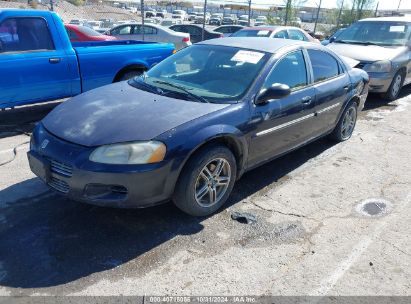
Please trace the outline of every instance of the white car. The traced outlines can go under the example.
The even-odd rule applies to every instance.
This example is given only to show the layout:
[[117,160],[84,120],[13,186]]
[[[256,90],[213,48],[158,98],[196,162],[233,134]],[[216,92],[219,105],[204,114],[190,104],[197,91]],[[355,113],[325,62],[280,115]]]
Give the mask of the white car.
[[120,40],[143,40],[143,31],[144,33],[144,41],[153,42],[174,43],[176,50],[178,50],[191,45],[190,36],[188,33],[184,33],[176,32],[166,27],[160,25],[154,24],[144,24],[144,28],[142,24],[135,24],[131,23],[117,26],[105,33],[108,35],[113,36]]
[[182,21],[184,21],[188,19],[187,14],[184,10],[174,10],[172,13],[172,18],[175,19],[182,19]]
[[165,19],[161,21],[160,25],[165,27],[169,27],[173,25],[182,24],[181,20],[177,19]]

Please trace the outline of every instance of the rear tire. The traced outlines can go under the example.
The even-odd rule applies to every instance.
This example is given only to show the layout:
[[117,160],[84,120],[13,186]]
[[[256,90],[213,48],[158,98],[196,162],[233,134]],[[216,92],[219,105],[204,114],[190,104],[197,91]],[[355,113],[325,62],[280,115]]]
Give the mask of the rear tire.
[[383,98],[387,100],[392,101],[396,100],[400,92],[403,85],[405,76],[403,71],[398,71],[395,75],[389,88],[387,92],[382,95]]
[[188,161],[181,173],[174,192],[173,199],[176,206],[184,212],[193,216],[206,216],[211,214],[218,210],[227,200],[233,188],[236,178],[237,169],[236,160],[232,152],[226,146],[220,145],[208,145],[197,152]]
[[119,81],[124,81],[138,76],[142,75],[144,71],[142,70],[132,70],[124,73],[119,79]]
[[348,140],[351,137],[356,124],[357,118],[357,110],[358,106],[356,102],[351,102],[346,108],[340,118],[334,130],[330,135],[330,138],[335,141],[340,142]]

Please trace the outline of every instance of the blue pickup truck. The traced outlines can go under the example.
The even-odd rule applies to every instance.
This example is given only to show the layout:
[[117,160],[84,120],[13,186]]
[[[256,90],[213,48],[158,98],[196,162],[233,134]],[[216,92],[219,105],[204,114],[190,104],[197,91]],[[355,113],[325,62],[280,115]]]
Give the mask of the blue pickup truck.
[[174,45],[133,41],[120,41],[88,42],[71,44],[63,24],[59,16],[53,12],[34,10],[0,9],[0,110],[19,105],[34,103],[73,96],[100,86],[127,79],[148,69],[170,55],[174,52]]

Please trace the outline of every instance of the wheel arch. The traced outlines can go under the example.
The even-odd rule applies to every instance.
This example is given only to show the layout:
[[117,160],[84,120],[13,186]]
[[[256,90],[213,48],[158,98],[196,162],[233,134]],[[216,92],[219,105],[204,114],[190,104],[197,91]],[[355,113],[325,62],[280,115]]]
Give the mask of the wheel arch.
[[130,64],[124,67],[118,71],[113,79],[112,83],[120,81],[121,77],[126,73],[132,71],[138,70],[147,71],[148,69],[148,68],[145,64],[141,63],[133,63],[135,64]]

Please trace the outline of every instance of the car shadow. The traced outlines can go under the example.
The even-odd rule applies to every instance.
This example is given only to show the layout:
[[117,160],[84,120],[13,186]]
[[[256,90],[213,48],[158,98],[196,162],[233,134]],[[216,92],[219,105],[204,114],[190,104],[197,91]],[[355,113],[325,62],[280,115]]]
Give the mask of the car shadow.
[[0,138],[3,138],[17,135],[18,134],[30,133],[34,127],[36,123],[46,116],[51,110],[61,103],[59,100],[52,102],[37,104],[9,109],[0,111]]
[[[378,109],[395,109],[398,105],[394,103],[396,102],[388,101],[383,99],[380,94],[374,94],[370,93],[368,96],[364,106],[363,112],[367,112]],[[398,99],[400,99],[407,96],[411,94],[411,85],[408,85],[403,87],[398,97]]]
[[[51,287],[71,282],[89,275],[114,268],[136,258],[144,259],[144,254],[156,247],[182,235],[194,235],[205,229],[202,223],[206,218],[199,218],[188,216],[169,203],[145,209],[128,210],[97,207],[68,200],[47,190],[34,197],[20,195],[20,199],[5,205],[0,205],[2,211],[0,219],[0,285],[17,288],[28,288]],[[228,202],[223,208],[231,206],[271,184],[280,181],[289,173],[334,145],[325,139],[318,141],[247,173],[238,181]],[[29,179],[0,191],[0,200],[38,184],[38,179]]]

